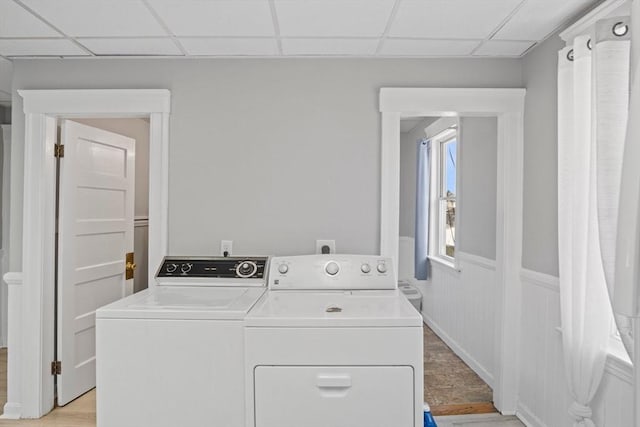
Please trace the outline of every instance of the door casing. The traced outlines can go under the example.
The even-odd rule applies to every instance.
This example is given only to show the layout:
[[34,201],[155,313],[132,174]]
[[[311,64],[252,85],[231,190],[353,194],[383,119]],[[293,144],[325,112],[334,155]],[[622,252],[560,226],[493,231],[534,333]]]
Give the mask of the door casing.
[[55,158],[53,153],[56,134],[56,122],[58,118],[123,118],[146,117],[150,119],[149,174],[149,277],[153,277],[152,268],[158,265],[167,251],[168,221],[168,163],[170,91],[165,89],[149,89],[137,90],[105,89],[101,90],[19,90],[18,94],[22,97],[25,117],[23,231],[22,244],[22,283],[20,291],[9,294],[9,305],[15,307],[8,321],[9,355],[7,397],[3,418],[39,418],[50,411],[54,404],[54,378],[51,374],[51,365],[54,355],[54,335],[55,191]]

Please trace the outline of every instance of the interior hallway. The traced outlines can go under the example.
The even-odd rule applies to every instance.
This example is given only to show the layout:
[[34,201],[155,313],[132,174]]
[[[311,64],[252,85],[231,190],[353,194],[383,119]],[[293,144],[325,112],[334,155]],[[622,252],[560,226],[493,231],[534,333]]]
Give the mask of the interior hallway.
[[430,406],[433,415],[446,415],[477,414],[497,412],[492,403],[493,395],[491,388],[450,349],[428,326],[424,324],[424,394],[425,400]]

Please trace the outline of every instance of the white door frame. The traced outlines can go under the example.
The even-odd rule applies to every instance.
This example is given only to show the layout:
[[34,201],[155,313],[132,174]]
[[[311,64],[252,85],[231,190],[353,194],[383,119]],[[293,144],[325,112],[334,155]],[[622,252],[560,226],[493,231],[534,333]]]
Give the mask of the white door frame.
[[381,255],[391,257],[397,265],[399,244],[400,127],[401,118],[409,116],[496,116],[498,120],[498,147],[496,241],[496,274],[497,284],[495,330],[494,373],[494,406],[504,414],[515,414],[517,401],[518,359],[518,332],[520,321],[521,289],[520,274],[522,250],[523,198],[523,124],[525,89],[455,88],[381,88],[379,106],[382,114],[381,181],[381,216],[380,245]]
[[166,253],[168,229],[168,162],[170,91],[163,89],[153,90],[19,90],[18,94],[23,98],[25,118],[22,274],[23,278],[20,301],[9,301],[9,305],[20,308],[9,320],[9,344],[10,360],[20,360],[20,366],[8,366],[8,394],[10,398],[5,408],[5,418],[39,418],[50,411],[54,404],[54,377],[50,374],[54,353],[54,308],[55,194],[56,171],[53,151],[57,118],[89,117],[150,117],[149,202],[149,277],[153,277],[154,269]]

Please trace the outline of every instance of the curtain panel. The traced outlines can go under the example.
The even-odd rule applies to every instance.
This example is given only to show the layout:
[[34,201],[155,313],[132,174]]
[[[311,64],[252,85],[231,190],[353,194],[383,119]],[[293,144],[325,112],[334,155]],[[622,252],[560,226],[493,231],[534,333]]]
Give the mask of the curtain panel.
[[[558,78],[558,202],[560,293],[564,359],[568,385],[573,401],[568,411],[576,427],[594,427],[590,404],[599,387],[603,375],[613,318],[610,293],[614,282],[615,252],[620,181],[629,102],[629,73],[630,39],[629,32],[615,34],[612,29],[620,28],[621,22],[629,28],[629,17],[618,17],[597,22],[590,34],[577,37],[572,45],[560,51]],[[628,325],[625,319],[619,318],[620,327],[623,332]]]

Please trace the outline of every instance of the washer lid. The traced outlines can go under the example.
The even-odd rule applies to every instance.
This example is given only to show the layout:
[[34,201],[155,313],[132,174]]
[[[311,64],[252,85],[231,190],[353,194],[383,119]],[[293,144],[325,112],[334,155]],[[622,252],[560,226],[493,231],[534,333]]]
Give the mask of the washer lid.
[[185,287],[158,286],[127,297],[96,310],[96,318],[165,319],[242,319],[266,290],[262,287]]
[[247,326],[264,327],[363,327],[388,326],[422,326],[422,317],[401,293],[396,290],[383,291],[271,291],[250,311],[245,320]]

